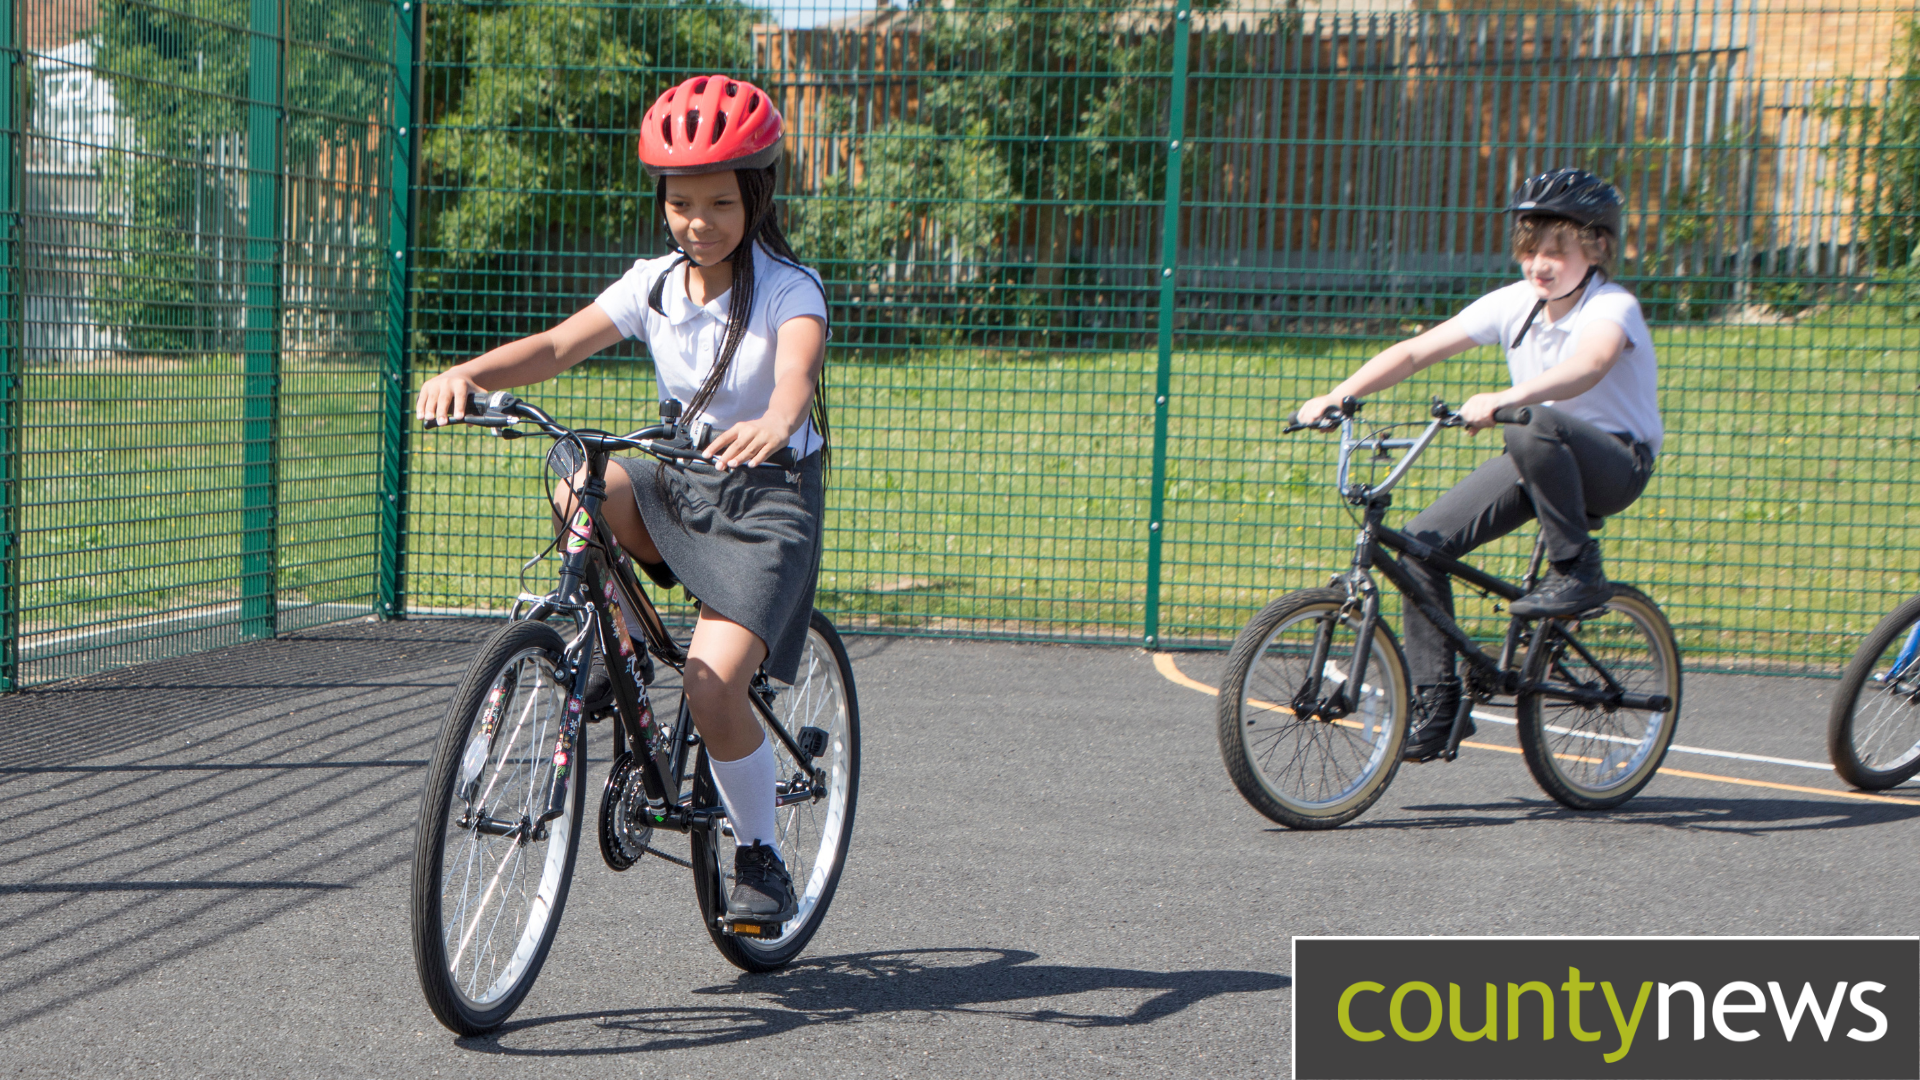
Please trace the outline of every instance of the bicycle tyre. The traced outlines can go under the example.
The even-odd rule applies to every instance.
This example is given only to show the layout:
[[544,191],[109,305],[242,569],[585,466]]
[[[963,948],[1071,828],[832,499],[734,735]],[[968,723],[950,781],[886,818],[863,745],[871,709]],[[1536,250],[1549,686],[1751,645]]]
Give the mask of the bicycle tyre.
[[[1909,658],[1898,674],[1893,670],[1916,625],[1920,623],[1920,596],[1915,596],[1892,611],[1867,635],[1843,673],[1829,716],[1828,752],[1835,771],[1846,782],[1862,789],[1879,790],[1895,787],[1920,773],[1920,678],[1920,665]],[[1863,694],[1870,700],[1870,716],[1862,716]],[[1890,685],[1887,675],[1896,674]]]
[[[1582,621],[1576,638],[1628,691],[1670,697],[1670,708],[1663,712],[1603,707],[1548,699],[1539,694],[1522,694],[1515,700],[1518,735],[1525,761],[1537,784],[1552,798],[1571,809],[1589,811],[1615,808],[1635,796],[1656,774],[1673,739],[1682,703],[1681,655],[1668,620],[1650,598],[1632,586],[1616,585],[1602,615]],[[1557,643],[1525,659],[1524,680],[1537,683],[1554,663],[1565,677],[1583,682],[1581,671],[1591,671],[1591,664]]]
[[[733,965],[750,972],[767,972],[786,966],[806,947],[825,918],[843,872],[857,804],[860,754],[858,706],[850,662],[838,634],[825,616],[816,611],[811,616],[808,637],[795,683],[775,698],[774,712],[796,738],[802,726],[821,727],[828,735],[827,750],[813,761],[826,772],[824,799],[782,806],[778,812],[780,854],[793,876],[799,910],[774,939],[749,938],[729,933],[721,925],[732,874],[733,843],[717,829],[695,830],[690,847],[699,913],[717,950]],[[719,805],[703,745],[696,769],[693,797],[695,806]],[[772,742],[783,786],[798,774],[798,763],[778,740]]]
[[[586,774],[585,727],[576,740],[564,814],[546,825],[545,838],[522,842],[521,835],[486,834],[465,824],[477,809],[498,828],[517,815],[516,826],[528,830],[544,810],[556,764],[553,748],[571,696],[560,675],[565,669],[564,644],[557,631],[543,623],[516,620],[486,639],[455,692],[424,784],[412,873],[412,934],[417,973],[429,1008],[444,1026],[462,1036],[482,1035],[503,1023],[527,996],[549,952],[565,905],[578,850]],[[486,738],[484,720],[497,687],[501,691],[493,734]]]
[[[1297,830],[1332,829],[1362,814],[1383,794],[1397,772],[1406,738],[1410,703],[1407,663],[1386,621],[1378,621],[1368,663],[1368,685],[1377,689],[1364,698],[1369,705],[1338,721],[1300,721],[1287,706],[1308,674],[1316,622],[1337,615],[1347,599],[1342,589],[1303,590],[1275,599],[1248,621],[1231,650],[1217,708],[1217,737],[1228,775],[1246,801],[1271,820]],[[1326,663],[1334,668],[1351,659],[1358,616],[1350,616],[1339,623],[1348,630],[1343,644],[1337,638]]]

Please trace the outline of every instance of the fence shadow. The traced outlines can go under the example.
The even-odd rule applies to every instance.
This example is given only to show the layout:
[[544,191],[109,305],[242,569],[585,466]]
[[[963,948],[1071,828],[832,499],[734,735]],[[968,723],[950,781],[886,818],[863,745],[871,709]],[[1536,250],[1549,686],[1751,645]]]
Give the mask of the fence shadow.
[[[69,765],[136,749],[207,723],[321,691],[337,691],[343,699],[416,669],[464,663],[493,620],[464,619],[342,624],[125,669],[97,676],[0,696],[0,770]],[[451,680],[410,681],[415,688],[451,687]]]
[[[511,1022],[489,1037],[457,1040],[461,1046],[485,1053],[539,1057],[600,1056],[707,1047],[761,1038],[820,1023],[849,1023],[883,1017],[896,1022],[932,1022],[958,1014],[1085,1028],[1121,1028],[1148,1025],[1219,995],[1266,992],[1290,988],[1291,978],[1276,973],[1241,970],[1154,971],[1041,964],[1037,952],[997,948],[932,948],[861,953],[805,959],[777,973],[741,976],[730,983],[692,991],[701,996],[773,998],[775,1005],[715,1005],[607,1010],[549,1016]],[[1150,995],[1127,1011],[1101,1011],[1092,1002],[1079,1011],[1058,1008],[1055,999],[1117,991]],[[611,1044],[561,1047],[531,1045],[545,1029],[561,1027],[576,1031],[584,1020]]]
[[487,625],[477,621],[341,625],[157,663],[0,699],[0,806],[14,827],[0,842],[0,923],[10,931],[0,949],[0,1035],[203,955],[274,920],[323,903],[331,918],[364,919],[379,894],[360,891],[403,876],[421,774],[450,685]]

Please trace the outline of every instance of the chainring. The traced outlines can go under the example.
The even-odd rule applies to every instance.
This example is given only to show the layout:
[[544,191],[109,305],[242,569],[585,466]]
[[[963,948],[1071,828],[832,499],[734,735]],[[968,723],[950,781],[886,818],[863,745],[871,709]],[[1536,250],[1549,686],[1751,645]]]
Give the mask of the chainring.
[[635,768],[632,753],[627,751],[618,755],[611,764],[603,793],[600,814],[600,846],[605,863],[615,871],[626,871],[649,851],[654,829],[650,826],[636,826],[633,822],[638,807],[644,806],[645,796],[639,770]]

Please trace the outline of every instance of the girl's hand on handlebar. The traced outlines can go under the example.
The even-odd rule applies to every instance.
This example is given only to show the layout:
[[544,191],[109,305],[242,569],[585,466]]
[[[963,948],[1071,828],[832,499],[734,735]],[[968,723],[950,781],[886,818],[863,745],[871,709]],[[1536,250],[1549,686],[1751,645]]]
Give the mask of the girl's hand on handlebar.
[[758,466],[789,443],[790,433],[781,424],[763,417],[758,419],[739,422],[710,441],[704,452],[721,469],[730,469],[741,465]]
[[1494,412],[1506,405],[1499,393],[1483,393],[1474,395],[1461,405],[1457,413],[1468,432],[1473,435],[1494,425]]
[[457,373],[457,369],[451,369],[425,381],[417,397],[416,404],[417,418],[424,424],[443,425],[464,418],[470,394],[484,397],[488,392],[465,376]]

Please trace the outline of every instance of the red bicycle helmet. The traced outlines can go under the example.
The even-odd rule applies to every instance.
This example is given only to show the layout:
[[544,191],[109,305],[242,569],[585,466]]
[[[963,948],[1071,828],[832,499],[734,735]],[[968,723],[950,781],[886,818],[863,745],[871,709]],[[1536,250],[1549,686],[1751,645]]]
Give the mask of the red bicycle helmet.
[[644,168],[653,176],[701,174],[728,170],[764,168],[775,163],[780,156],[783,119],[766,94],[750,83],[716,74],[692,77],[663,93],[642,119],[638,153]]

